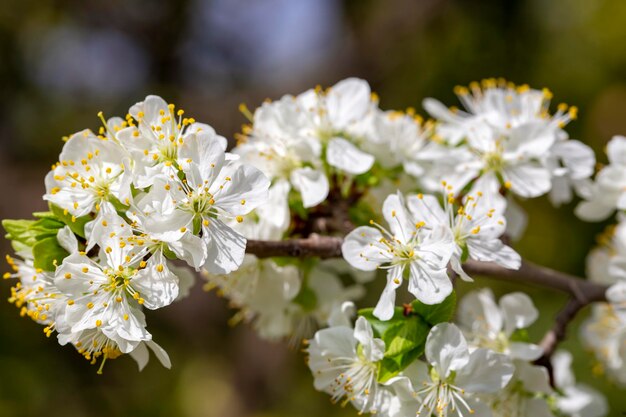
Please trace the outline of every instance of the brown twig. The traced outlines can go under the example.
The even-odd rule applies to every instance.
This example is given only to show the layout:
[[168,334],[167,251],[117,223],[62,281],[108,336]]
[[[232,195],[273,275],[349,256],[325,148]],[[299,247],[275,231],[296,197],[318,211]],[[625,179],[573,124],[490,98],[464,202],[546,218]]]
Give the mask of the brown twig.
[[[462,265],[469,274],[506,280],[521,283],[529,283],[566,293],[580,302],[583,306],[593,302],[606,300],[605,296],[606,286],[529,262],[523,261],[519,270],[513,270],[505,268],[493,263],[469,260]],[[337,237],[313,235],[309,238],[278,241],[268,241],[248,240],[247,252],[261,258],[282,256],[303,257],[315,257],[326,258],[341,257],[341,246],[344,239]]]
[[277,241],[248,240],[246,250],[247,253],[252,254],[260,258],[288,256],[286,257],[309,257],[332,258],[341,257],[341,247],[343,239],[336,237],[320,236],[313,233],[310,237],[302,239],[296,239]]
[[545,334],[540,343],[543,350],[542,356],[534,362],[547,368],[550,378],[551,385],[554,386],[554,378],[551,358],[559,343],[565,339],[567,332],[567,328],[569,324],[574,319],[578,312],[588,304],[578,298],[572,297],[568,301],[564,308],[556,315],[553,327]]

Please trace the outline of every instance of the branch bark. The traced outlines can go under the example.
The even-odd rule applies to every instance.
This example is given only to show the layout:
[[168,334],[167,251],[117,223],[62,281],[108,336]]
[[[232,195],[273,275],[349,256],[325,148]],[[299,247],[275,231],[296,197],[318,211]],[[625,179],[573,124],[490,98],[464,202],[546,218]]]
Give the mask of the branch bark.
[[564,308],[556,315],[554,325],[544,336],[540,343],[543,350],[542,356],[534,362],[537,364],[546,367],[548,370],[551,385],[554,386],[554,379],[553,370],[551,362],[551,358],[559,343],[565,339],[567,332],[568,324],[574,319],[578,312],[588,304],[576,298],[572,297],[568,301]]
[[323,259],[341,257],[341,247],[343,239],[336,237],[322,236],[313,234],[309,237],[304,239],[294,239],[278,241],[247,240],[246,252],[254,255],[260,258],[289,256],[287,257],[318,257]]
[[[469,260],[462,265],[469,274],[521,283],[528,283],[555,290],[568,294],[584,306],[592,302],[605,301],[606,286],[565,273],[524,261],[518,270],[507,269],[493,263]],[[246,252],[261,258],[285,256],[296,257],[313,257],[328,258],[341,257],[341,246],[344,239],[336,237],[313,235],[307,238],[275,241],[248,240]]]

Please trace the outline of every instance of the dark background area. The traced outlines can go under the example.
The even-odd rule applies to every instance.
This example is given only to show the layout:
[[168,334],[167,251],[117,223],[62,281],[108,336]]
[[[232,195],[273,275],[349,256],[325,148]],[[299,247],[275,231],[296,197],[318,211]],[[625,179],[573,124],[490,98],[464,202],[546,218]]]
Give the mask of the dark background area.
[[[612,135],[626,132],[626,2],[618,0],[486,1],[454,0],[296,0],[149,0],[67,1],[3,0],[0,9],[0,218],[27,218],[31,212],[45,209],[43,177],[62,148],[61,136],[86,128],[98,129],[97,111],[124,117],[129,106],[151,93],[158,94],[231,139],[245,121],[236,108],[243,101],[252,109],[265,99],[298,93],[317,84],[328,86],[349,75],[367,79],[378,94],[383,108],[400,109],[412,106],[422,113],[420,101],[428,95],[457,106],[452,87],[488,77],[504,77],[514,82],[552,89],[556,104],[562,101],[580,107],[580,119],[567,126],[571,136],[590,144],[604,162],[603,148]],[[331,406],[328,395],[315,392],[302,355],[281,344],[260,341],[244,324],[231,329],[226,323],[232,312],[226,302],[202,291],[198,283],[189,299],[160,311],[148,312],[149,330],[172,357],[173,370],[164,370],[154,359],[141,374],[128,356],[108,363],[102,376],[70,347],[60,347],[54,338],[46,339],[40,326],[21,317],[9,303],[0,303],[0,416],[268,416],[356,416],[354,409]],[[585,256],[604,225],[583,223],[572,216],[573,204],[557,209],[542,198],[523,203],[530,215],[529,229],[517,248],[529,260],[577,274],[584,274]],[[592,373],[593,362],[577,342],[577,326],[573,326],[566,347],[575,353],[577,376],[609,395],[614,416],[626,409],[626,400],[618,388]],[[544,313],[530,334],[539,339],[565,300],[559,294],[478,279],[475,284],[462,283],[459,292],[490,284],[500,293],[527,289]],[[8,298],[10,282],[0,282],[0,298]],[[374,290],[364,304],[374,304],[378,292]],[[9,253],[9,243],[2,241],[0,250]]]

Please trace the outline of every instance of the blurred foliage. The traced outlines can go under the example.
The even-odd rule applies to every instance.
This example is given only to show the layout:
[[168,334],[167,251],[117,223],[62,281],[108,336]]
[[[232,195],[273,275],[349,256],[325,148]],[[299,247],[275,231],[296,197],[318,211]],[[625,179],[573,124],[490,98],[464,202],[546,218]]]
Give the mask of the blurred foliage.
[[[44,176],[61,148],[60,137],[87,127],[98,128],[97,110],[104,110],[106,115],[124,114],[129,105],[153,92],[181,105],[197,119],[211,123],[221,134],[232,137],[244,121],[236,107],[243,100],[253,108],[265,98],[298,92],[317,84],[328,85],[349,74],[367,79],[379,94],[384,108],[418,108],[423,97],[434,96],[451,105],[457,103],[452,86],[492,76],[552,89],[556,100],[579,106],[581,117],[566,129],[593,147],[603,162],[603,147],[613,134],[626,133],[626,54],[622,45],[626,35],[626,2],[618,0],[487,1],[467,0],[300,0],[229,0],[109,0],[77,1],[3,0],[0,10],[0,154],[0,218],[27,218],[34,211],[47,209],[41,199]],[[328,395],[316,392],[301,354],[290,351],[282,344],[259,341],[245,325],[232,329],[225,324],[232,313],[223,301],[201,292],[198,284],[190,298],[163,311],[149,312],[150,331],[171,355],[174,368],[167,372],[155,360],[140,374],[128,357],[107,363],[103,377],[69,347],[62,347],[42,334],[40,326],[20,318],[16,309],[7,303],[0,304],[0,416],[259,416],[352,416],[355,410],[330,405]],[[582,223],[572,215],[573,204],[556,210],[543,198],[523,204],[531,216],[527,233],[517,248],[529,260],[582,275],[586,254],[603,225]],[[530,332],[538,340],[566,298],[541,290],[479,279],[475,284],[460,283],[459,296],[476,286],[491,285],[499,295],[514,290],[528,291],[544,314]],[[576,324],[564,346],[575,353],[578,377],[608,394],[614,415],[626,410],[626,400],[618,389],[591,372],[593,363],[578,344]],[[372,305],[380,283],[373,283],[371,297],[362,306]],[[10,293],[6,280],[0,288],[4,298]]]

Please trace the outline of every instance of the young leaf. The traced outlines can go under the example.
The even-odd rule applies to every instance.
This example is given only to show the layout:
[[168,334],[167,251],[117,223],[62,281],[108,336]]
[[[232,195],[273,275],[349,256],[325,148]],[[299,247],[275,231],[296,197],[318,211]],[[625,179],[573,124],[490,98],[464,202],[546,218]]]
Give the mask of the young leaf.
[[32,220],[16,220],[6,219],[2,221],[2,226],[7,233],[7,238],[13,240],[20,240],[22,235],[27,232],[30,227],[36,222]]
[[71,231],[80,237],[85,238],[85,232],[84,230],[85,224],[93,219],[89,216],[84,216],[77,218],[67,213],[61,208],[53,204],[49,204],[50,209],[59,220],[70,227]]
[[60,246],[56,237],[50,237],[39,241],[33,246],[34,266],[36,268],[40,268],[46,271],[55,271],[55,264],[59,266],[65,257],[69,256],[68,252]]
[[443,322],[449,322],[453,317],[456,306],[456,293],[453,291],[442,303],[434,305],[426,305],[417,300],[413,301],[411,305],[414,313],[422,317],[431,327]]
[[386,346],[385,357],[391,357],[401,355],[416,349],[423,351],[426,339],[431,327],[418,316],[410,316],[403,321],[401,325],[390,328],[385,334],[383,338]]
[[362,309],[358,311],[358,315],[365,317],[372,327],[374,332],[375,336],[379,338],[383,338],[384,334],[392,327],[397,325],[401,325],[405,318],[403,314],[403,307],[396,307],[393,317],[389,320],[383,321],[375,317],[373,314],[374,308],[368,308]]

